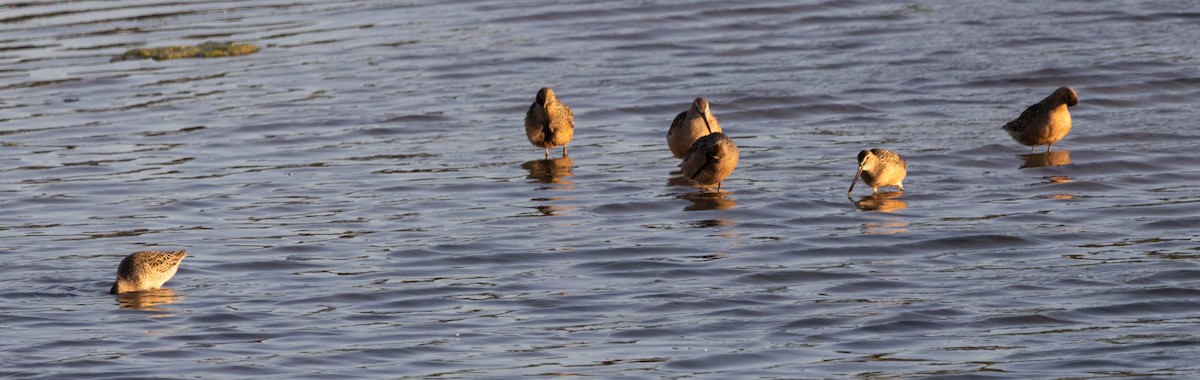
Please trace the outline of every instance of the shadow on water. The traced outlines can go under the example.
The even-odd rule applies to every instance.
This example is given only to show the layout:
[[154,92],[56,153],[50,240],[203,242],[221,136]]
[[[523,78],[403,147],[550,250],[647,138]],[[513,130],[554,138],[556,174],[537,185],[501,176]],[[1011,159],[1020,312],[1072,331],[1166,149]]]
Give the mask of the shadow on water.
[[723,210],[735,207],[737,204],[736,200],[726,197],[733,193],[728,191],[716,192],[710,192],[698,191],[680,196],[681,199],[685,199],[691,201],[691,205],[685,207],[683,211]]
[[564,179],[573,175],[573,160],[569,157],[560,157],[562,158],[535,160],[529,161],[522,164],[521,167],[529,171],[528,179],[536,179],[540,183],[570,184],[570,181],[565,181]]
[[902,209],[907,208],[907,203],[898,199],[903,193],[899,191],[893,191],[889,192],[881,192],[868,196],[861,197],[859,200],[854,201],[855,206],[861,210],[870,211],[891,212]]
[[1024,162],[1018,169],[1056,166],[1071,165],[1070,155],[1070,151],[1066,150],[1060,150],[1054,151],[1020,155]]
[[176,295],[170,288],[155,289],[125,293],[116,295],[119,307],[123,309],[152,310],[163,310],[158,306],[175,303],[183,297]]

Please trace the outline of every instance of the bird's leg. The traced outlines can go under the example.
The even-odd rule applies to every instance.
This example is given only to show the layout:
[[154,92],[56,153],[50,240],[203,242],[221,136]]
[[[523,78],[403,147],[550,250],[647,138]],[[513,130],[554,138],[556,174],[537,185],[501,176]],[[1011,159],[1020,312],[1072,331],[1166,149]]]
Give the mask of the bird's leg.
[[720,193],[720,191],[722,183],[720,182],[719,181],[717,189],[717,193]]
[[548,151],[549,149],[548,147],[543,149],[545,149],[544,153],[545,153],[544,159],[549,159],[549,155]]
[[567,147],[565,144],[563,147],[563,154],[562,152],[563,157],[567,157]]
[[1053,144],[1048,144],[1047,147],[1046,153],[1049,153],[1051,149],[1052,145]]
[[1034,146],[1031,146],[1031,150],[1030,154],[1031,154],[1035,153],[1036,147],[1036,145],[1032,145]]

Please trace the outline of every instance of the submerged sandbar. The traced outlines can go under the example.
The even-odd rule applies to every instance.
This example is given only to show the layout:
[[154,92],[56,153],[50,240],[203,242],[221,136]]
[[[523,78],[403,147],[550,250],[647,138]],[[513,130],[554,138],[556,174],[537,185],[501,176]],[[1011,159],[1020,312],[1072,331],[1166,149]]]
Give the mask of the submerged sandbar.
[[208,41],[195,46],[186,46],[182,45],[151,48],[145,48],[131,49],[120,55],[113,57],[110,62],[126,60],[143,59],[165,60],[191,58],[212,58],[245,55],[257,53],[260,49],[257,45],[231,42],[216,42]]

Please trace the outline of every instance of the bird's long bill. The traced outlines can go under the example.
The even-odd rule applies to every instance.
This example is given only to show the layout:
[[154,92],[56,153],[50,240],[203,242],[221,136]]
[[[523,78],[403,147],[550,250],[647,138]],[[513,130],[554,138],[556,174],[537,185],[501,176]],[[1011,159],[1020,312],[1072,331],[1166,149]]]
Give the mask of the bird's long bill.
[[709,134],[712,134],[711,126],[709,123],[707,115],[704,115],[703,118],[706,125],[707,131],[708,129]]
[[857,169],[853,179],[852,178],[852,183],[847,193],[849,194],[852,193],[854,187],[856,183],[858,178],[860,177],[862,171],[861,167]]

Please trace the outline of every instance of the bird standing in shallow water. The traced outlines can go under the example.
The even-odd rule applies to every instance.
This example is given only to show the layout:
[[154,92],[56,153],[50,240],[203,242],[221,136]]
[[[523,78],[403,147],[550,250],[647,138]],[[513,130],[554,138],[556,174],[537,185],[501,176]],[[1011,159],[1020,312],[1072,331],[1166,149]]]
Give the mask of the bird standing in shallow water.
[[1071,87],[1061,87],[1041,101],[1029,107],[1016,119],[1006,124],[1003,128],[1013,139],[1022,144],[1031,146],[1031,154],[1040,145],[1047,145],[1047,152],[1049,152],[1052,145],[1067,135],[1072,125],[1071,118],[1067,107],[1074,106],[1079,102],[1076,92]]
[[563,157],[567,155],[567,145],[573,137],[573,114],[569,107],[559,101],[551,88],[543,87],[539,91],[534,102],[527,112],[525,120],[525,128],[528,139],[535,146],[545,148],[545,159],[549,158],[549,149],[556,146],[563,146]]
[[166,282],[175,275],[182,259],[188,255],[186,251],[167,252],[151,251],[139,251],[125,257],[121,262],[117,270],[117,278],[109,293],[115,294],[159,288]]
[[673,121],[667,134],[668,145],[674,156],[678,158],[684,158],[692,147],[694,142],[703,136],[722,131],[716,118],[710,110],[708,101],[702,97],[697,97],[689,109],[677,115]]
[[684,176],[703,188],[717,185],[717,192],[720,192],[721,182],[730,175],[737,165],[739,157],[738,150],[732,139],[720,132],[715,132],[701,137],[693,143],[680,165]]
[[902,182],[906,175],[907,164],[899,155],[892,151],[884,149],[875,148],[868,150],[863,150],[858,155],[858,161],[859,165],[848,194],[852,192],[857,181],[860,176],[865,184],[872,187],[873,194],[877,193],[879,187],[894,186],[898,187],[900,191],[904,191]]

